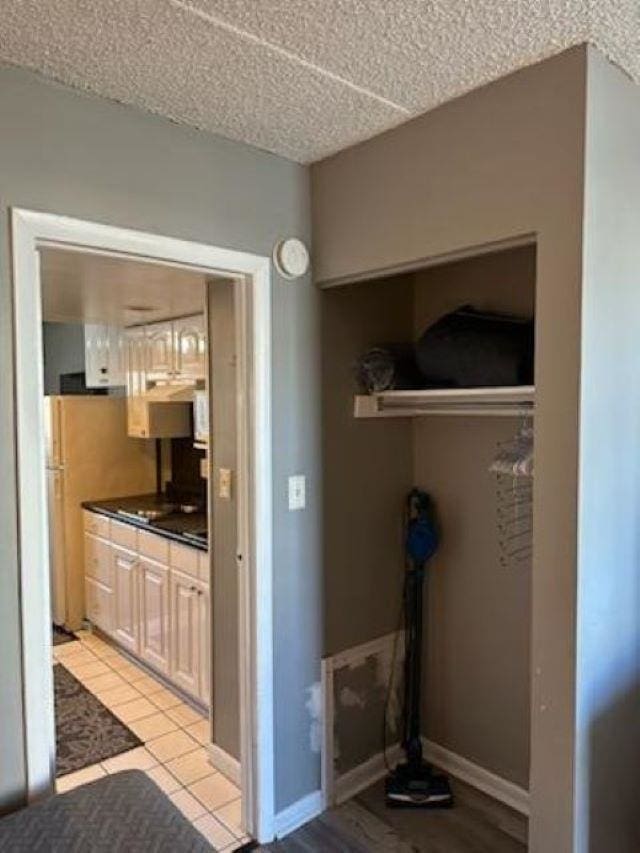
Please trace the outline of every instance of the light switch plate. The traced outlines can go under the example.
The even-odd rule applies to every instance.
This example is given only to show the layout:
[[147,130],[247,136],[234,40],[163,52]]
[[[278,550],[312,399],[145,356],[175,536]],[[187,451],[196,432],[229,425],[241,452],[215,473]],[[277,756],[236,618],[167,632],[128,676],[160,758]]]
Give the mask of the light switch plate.
[[304,509],[306,505],[306,477],[303,475],[294,475],[289,477],[288,482],[288,505],[289,511],[295,511]]
[[220,499],[229,500],[231,499],[232,478],[232,473],[231,469],[221,468],[219,470],[218,495]]

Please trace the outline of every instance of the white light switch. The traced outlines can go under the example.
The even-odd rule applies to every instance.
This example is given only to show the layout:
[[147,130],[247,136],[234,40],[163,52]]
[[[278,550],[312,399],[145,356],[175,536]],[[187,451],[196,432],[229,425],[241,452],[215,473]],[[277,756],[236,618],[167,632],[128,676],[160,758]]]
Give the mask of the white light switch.
[[306,505],[306,479],[304,475],[295,475],[288,478],[288,507],[290,511],[303,510]]
[[232,473],[231,469],[221,468],[219,470],[218,495],[220,499],[229,500],[231,499],[232,478]]

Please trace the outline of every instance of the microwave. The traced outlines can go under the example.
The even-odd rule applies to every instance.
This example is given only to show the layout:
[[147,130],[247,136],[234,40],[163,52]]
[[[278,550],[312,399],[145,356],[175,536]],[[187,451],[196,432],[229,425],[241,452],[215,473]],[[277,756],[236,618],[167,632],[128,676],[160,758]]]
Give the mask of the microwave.
[[194,439],[197,444],[208,444],[209,434],[209,403],[207,391],[195,390],[193,400],[194,430]]

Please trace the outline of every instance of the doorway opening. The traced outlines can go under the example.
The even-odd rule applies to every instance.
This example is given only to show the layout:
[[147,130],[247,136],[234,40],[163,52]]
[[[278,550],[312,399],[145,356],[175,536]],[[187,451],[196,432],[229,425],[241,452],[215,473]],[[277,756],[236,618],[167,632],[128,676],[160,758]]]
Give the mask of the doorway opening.
[[[120,768],[145,769],[185,813],[220,847],[248,836],[270,841],[273,823],[273,788],[270,589],[271,585],[269,360],[269,259],[173,239],[27,211],[13,211],[19,509],[27,768],[30,799],[50,791],[57,775],[59,791]],[[80,707],[93,729],[82,743],[74,717]]]

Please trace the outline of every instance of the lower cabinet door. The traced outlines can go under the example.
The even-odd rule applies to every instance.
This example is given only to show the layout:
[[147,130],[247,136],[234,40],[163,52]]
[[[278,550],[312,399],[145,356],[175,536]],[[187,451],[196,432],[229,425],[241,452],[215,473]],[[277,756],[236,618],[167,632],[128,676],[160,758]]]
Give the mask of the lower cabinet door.
[[172,568],[170,581],[171,597],[170,607],[171,617],[171,637],[170,676],[179,687],[196,697],[200,697],[200,588],[193,578]]
[[200,698],[209,708],[211,701],[211,642],[210,603],[209,586],[201,586],[199,593],[199,612],[200,626],[199,630],[200,638]]
[[108,634],[112,634],[113,630],[113,624],[114,596],[112,590],[100,583],[90,578],[85,578],[85,583],[86,615],[90,622]]
[[170,632],[169,615],[169,572],[168,568],[145,558],[140,558],[139,563],[140,591],[140,655],[149,665],[168,675],[170,654],[169,645]]
[[115,607],[113,633],[114,638],[124,647],[135,654],[139,653],[139,626],[138,561],[137,555],[122,549],[113,547],[112,551],[115,598]]

